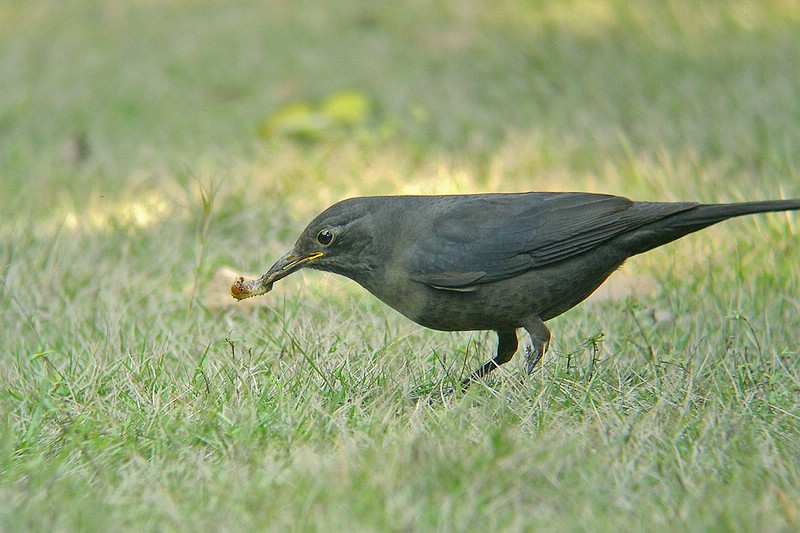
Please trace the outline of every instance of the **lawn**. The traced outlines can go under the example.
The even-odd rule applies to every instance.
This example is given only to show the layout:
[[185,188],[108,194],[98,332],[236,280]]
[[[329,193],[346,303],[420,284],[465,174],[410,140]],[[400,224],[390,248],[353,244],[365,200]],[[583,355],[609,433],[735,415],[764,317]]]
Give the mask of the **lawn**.
[[336,200],[356,195],[551,190],[607,192],[644,200],[732,201],[800,197],[800,6],[796,0],[477,2],[412,1],[408,3],[145,0],[0,1],[0,531],[797,531],[800,518],[800,215],[774,214],[734,219],[632,260],[611,279],[614,287],[549,323],[554,340],[541,368],[528,378],[521,356],[462,394],[437,394],[494,353],[494,334],[432,332],[410,322],[345,278],[309,272],[281,280],[267,296],[237,304],[226,292],[235,274],[259,275],[290,247],[309,219]]

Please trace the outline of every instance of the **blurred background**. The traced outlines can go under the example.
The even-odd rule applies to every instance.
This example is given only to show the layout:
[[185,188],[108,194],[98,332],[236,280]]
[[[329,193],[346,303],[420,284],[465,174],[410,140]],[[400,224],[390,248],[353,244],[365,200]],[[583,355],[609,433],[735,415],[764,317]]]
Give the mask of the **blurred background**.
[[588,188],[618,192],[629,185],[651,197],[684,193],[703,197],[736,196],[735,192],[693,185],[705,181],[729,188],[754,179],[769,181],[772,196],[778,183],[797,177],[800,64],[800,10],[793,0],[689,2],[589,0],[516,2],[412,1],[397,5],[357,2],[88,1],[31,1],[0,4],[0,164],[5,218],[21,204],[44,209],[63,208],[61,194],[81,203],[94,194],[114,200],[132,186],[156,189],[164,177],[180,184],[193,177],[213,175],[229,189],[248,188],[250,201],[273,197],[299,185],[312,196],[438,189],[479,190]]

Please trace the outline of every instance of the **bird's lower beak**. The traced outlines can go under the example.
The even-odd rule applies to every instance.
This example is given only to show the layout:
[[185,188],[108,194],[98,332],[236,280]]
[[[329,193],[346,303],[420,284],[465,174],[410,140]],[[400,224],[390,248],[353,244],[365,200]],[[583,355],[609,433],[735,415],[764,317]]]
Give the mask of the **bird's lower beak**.
[[314,252],[303,255],[297,255],[292,251],[283,256],[262,276],[256,280],[246,281],[241,277],[236,280],[231,288],[231,293],[234,297],[239,300],[267,293],[271,290],[274,282],[285,277],[309,262],[317,259],[325,255],[321,252]]

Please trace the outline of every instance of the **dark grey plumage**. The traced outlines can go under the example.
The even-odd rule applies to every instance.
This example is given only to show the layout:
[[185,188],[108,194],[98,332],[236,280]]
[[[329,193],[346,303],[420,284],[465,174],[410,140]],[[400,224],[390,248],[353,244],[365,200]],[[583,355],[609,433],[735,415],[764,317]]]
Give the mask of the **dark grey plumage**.
[[526,328],[534,346],[528,357],[528,371],[532,371],[547,347],[551,335],[544,322],[580,303],[629,257],[654,248],[731,217],[764,212],[800,209],[800,199],[726,204],[635,202],[623,197],[584,193],[524,193],[516,194],[363,197],[344,200],[326,209],[307,226],[292,250],[236,298],[266,293],[275,281],[304,266],[347,276],[408,318],[424,326],[440,330],[495,330],[499,339],[497,354],[464,382],[483,376],[509,360],[517,349],[517,328]]

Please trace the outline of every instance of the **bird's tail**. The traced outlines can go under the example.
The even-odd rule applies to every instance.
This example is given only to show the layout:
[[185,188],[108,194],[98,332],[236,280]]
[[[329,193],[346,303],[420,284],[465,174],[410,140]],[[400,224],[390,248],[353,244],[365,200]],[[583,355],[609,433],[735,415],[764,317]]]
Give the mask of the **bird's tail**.
[[635,254],[642,253],[727,219],[747,215],[770,212],[800,210],[800,199],[789,199],[787,200],[778,200],[721,204],[699,204],[643,226],[631,235],[632,239],[627,243]]

